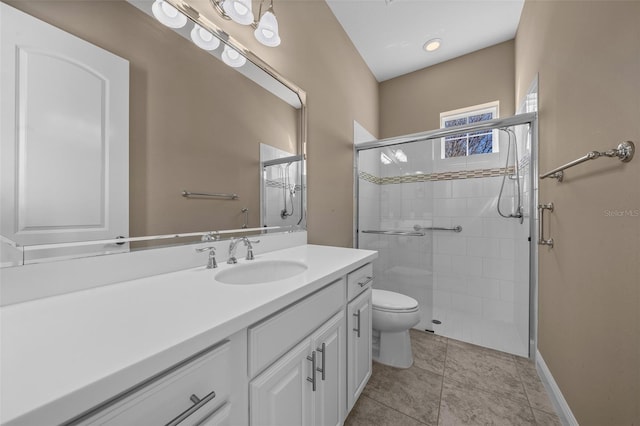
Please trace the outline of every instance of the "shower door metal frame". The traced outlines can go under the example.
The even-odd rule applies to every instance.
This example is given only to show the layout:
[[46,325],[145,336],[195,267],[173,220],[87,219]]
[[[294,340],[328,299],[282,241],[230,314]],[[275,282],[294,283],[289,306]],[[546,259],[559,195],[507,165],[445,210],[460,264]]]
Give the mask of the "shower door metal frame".
[[532,112],[514,115],[509,117],[493,119],[470,125],[465,125],[438,129],[401,136],[356,144],[354,146],[354,247],[359,248],[359,152],[367,150],[399,145],[415,142],[425,141],[480,130],[492,130],[501,128],[528,124],[531,137],[530,177],[529,216],[529,334],[529,358],[534,359],[537,346],[537,329],[535,325],[537,320],[537,310],[535,304],[537,297],[538,279],[537,268],[538,232],[536,224],[538,196],[537,192],[538,160],[538,142],[537,113]]

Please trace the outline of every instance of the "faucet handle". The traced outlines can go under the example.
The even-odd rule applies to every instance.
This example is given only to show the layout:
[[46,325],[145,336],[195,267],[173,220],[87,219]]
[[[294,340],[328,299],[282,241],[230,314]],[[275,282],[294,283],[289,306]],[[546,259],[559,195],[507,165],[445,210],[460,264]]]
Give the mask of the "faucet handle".
[[213,269],[218,267],[217,262],[215,258],[215,252],[216,248],[212,246],[201,248],[196,248],[196,252],[200,253],[202,252],[209,251],[209,255],[208,262],[206,268],[209,269]]
[[212,246],[208,246],[210,247],[196,248],[196,252],[201,253],[205,251],[210,251],[215,252],[216,248]]
[[261,240],[256,240],[252,241],[245,237],[244,242],[245,246],[247,247],[247,251],[246,260],[254,260],[254,255],[253,250],[252,243],[259,243],[260,241]]

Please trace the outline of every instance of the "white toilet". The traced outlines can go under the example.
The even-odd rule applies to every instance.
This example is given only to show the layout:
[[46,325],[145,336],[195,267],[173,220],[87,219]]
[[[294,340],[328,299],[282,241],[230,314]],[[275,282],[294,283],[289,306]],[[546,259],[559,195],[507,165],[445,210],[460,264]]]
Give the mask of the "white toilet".
[[399,293],[383,290],[373,289],[372,296],[373,357],[375,361],[398,368],[410,368],[413,362],[409,329],[420,322],[420,315],[418,302],[413,298]]

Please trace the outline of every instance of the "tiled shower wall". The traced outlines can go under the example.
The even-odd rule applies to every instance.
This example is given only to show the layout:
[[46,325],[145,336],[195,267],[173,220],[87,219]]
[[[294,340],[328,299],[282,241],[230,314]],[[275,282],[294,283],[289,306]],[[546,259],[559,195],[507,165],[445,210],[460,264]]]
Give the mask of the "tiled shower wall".
[[[368,228],[412,231],[413,225],[447,227],[462,225],[462,232],[429,230],[425,237],[360,235],[360,247],[377,249],[380,254],[376,267],[376,287],[401,292],[417,299],[421,305],[422,319],[416,328],[435,330],[438,334],[526,356],[528,349],[529,288],[528,283],[528,217],[521,225],[519,220],[502,218],[497,214],[496,205],[502,183],[499,168],[504,167],[507,151],[507,135],[500,131],[500,151],[468,158],[440,159],[440,141],[416,142],[388,148],[360,152],[360,169],[377,178],[360,179],[360,232]],[[515,202],[515,180],[507,178],[501,203],[504,211],[511,212]],[[409,160],[385,165],[380,162],[380,151],[391,157],[396,149],[402,149]],[[518,137],[520,164],[527,165],[526,134]],[[521,178],[524,202],[527,179]],[[487,177],[450,178],[470,175]],[[432,324],[433,318],[442,324]],[[513,148],[509,156],[513,160]]]

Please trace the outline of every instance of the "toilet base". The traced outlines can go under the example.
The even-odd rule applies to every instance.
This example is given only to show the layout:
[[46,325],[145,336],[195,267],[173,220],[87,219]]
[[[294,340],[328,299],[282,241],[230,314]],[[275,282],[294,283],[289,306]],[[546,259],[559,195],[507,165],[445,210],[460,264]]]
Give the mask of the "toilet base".
[[413,364],[413,360],[409,330],[398,332],[389,332],[377,331],[379,334],[378,347],[373,354],[373,360],[383,364],[398,368],[410,368]]

